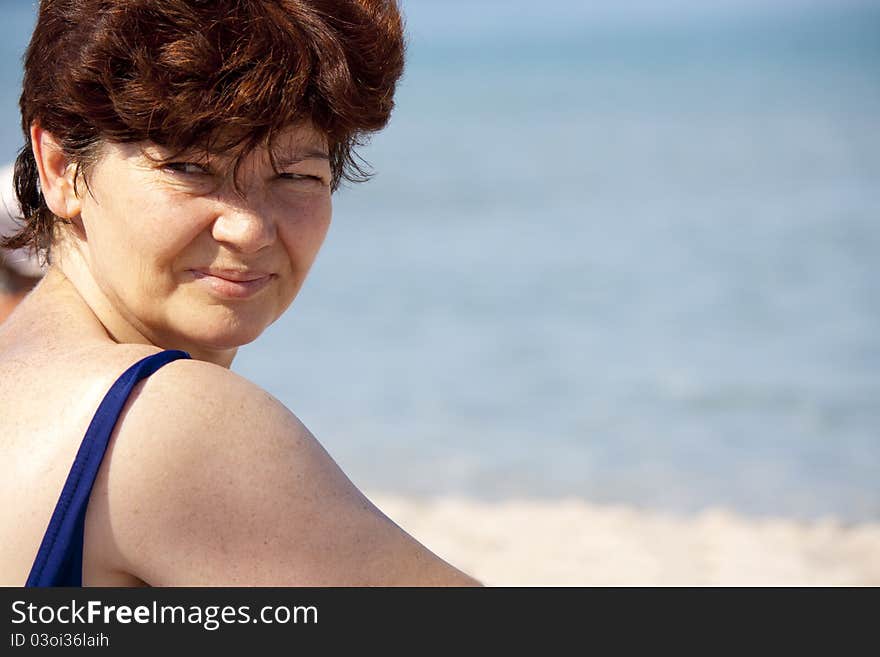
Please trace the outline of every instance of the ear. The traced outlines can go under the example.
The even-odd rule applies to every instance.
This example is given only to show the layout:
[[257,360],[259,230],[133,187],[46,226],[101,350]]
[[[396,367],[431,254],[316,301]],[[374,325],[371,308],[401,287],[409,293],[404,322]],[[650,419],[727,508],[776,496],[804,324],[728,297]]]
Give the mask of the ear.
[[59,217],[67,219],[77,218],[80,214],[82,206],[81,200],[76,193],[75,184],[76,167],[68,159],[54,136],[36,122],[31,125],[30,130],[32,149],[39,173],[41,191],[48,208]]

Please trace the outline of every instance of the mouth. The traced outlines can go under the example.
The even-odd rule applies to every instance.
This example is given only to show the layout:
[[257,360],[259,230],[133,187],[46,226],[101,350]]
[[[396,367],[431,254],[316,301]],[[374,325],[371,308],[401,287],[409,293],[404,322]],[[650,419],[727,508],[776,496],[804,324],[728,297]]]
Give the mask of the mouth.
[[275,278],[275,274],[254,270],[211,269],[194,269],[190,270],[196,282],[205,286],[215,294],[222,297],[234,299],[244,299],[252,296],[264,288]]

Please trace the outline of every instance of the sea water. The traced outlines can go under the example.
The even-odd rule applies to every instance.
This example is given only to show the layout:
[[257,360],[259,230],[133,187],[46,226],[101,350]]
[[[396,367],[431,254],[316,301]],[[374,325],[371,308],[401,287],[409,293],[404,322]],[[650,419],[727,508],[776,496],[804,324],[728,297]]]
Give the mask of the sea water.
[[[329,239],[294,307],[258,341],[242,349],[233,368],[273,393],[302,419],[357,484],[368,489],[417,495],[463,494],[487,499],[576,497],[687,513],[721,505],[749,514],[812,518],[829,515],[848,521],[880,520],[880,13],[876,4],[791,0],[771,6],[755,2],[559,2],[408,0],[409,62],[390,127],[362,151],[378,174],[372,182],[339,191]],[[20,143],[16,103],[20,56],[33,18],[30,3],[4,2],[0,146],[10,159]]]

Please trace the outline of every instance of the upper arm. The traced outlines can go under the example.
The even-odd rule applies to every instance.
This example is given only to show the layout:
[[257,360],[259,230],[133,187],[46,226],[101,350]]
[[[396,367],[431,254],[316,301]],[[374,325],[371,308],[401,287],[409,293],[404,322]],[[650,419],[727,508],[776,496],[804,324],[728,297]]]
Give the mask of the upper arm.
[[465,585],[477,583],[430,552],[386,517],[357,489],[299,420],[273,397],[231,372],[200,362],[180,361],[168,365],[141,385],[118,424],[106,478],[114,545],[121,567],[151,585],[243,585],[292,586],[363,585]]

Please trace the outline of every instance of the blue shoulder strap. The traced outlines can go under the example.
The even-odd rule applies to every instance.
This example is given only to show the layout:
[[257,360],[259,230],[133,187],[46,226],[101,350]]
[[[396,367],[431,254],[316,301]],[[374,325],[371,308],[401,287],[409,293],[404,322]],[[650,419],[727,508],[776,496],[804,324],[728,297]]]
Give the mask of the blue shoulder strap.
[[82,560],[85,516],[91,491],[111,436],[120,414],[135,385],[169,362],[190,357],[185,351],[167,350],[142,359],[134,364],[117,379],[100,404],[86,432],[53,513],[26,583],[27,587],[70,586],[82,586]]

